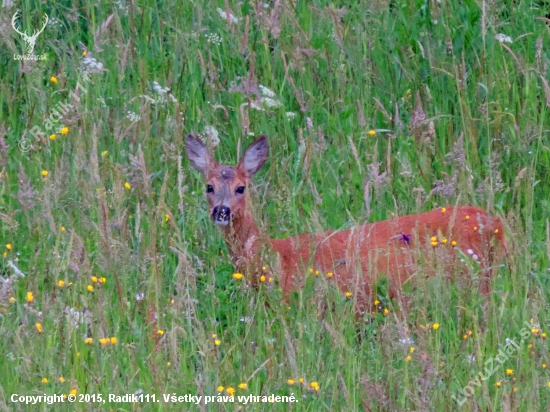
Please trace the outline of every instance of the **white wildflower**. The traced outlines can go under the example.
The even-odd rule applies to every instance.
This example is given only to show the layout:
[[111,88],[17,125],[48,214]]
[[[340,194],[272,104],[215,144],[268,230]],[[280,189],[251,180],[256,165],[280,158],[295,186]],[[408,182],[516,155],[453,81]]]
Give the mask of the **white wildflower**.
[[54,28],[61,27],[62,25],[62,23],[59,19],[55,17],[50,17],[48,23],[48,27]]
[[262,96],[266,97],[275,98],[276,96],[275,92],[274,92],[268,88],[262,85],[259,85],[259,91]]
[[273,99],[269,97],[263,97],[262,99],[262,103],[269,108],[274,108],[282,106],[282,104],[280,101]]
[[[229,13],[230,22],[234,24],[238,23],[240,20],[240,19],[236,17],[231,13]],[[226,18],[226,12],[220,8],[217,8],[217,11],[221,18],[225,20]]]
[[218,34],[212,33],[208,33],[204,35],[208,43],[218,46],[222,43],[222,38]]
[[155,104],[156,102],[157,101],[148,95],[143,95],[143,94],[139,96],[139,97],[152,104]]
[[410,346],[414,345],[414,340],[410,337],[406,337],[404,338],[399,338],[399,342],[404,345],[406,346]]
[[118,10],[125,16],[128,16],[128,4],[127,4],[121,0],[117,0],[113,3],[117,6]]
[[143,292],[138,292],[135,296],[135,300],[138,302],[142,301],[143,300],[145,296]]
[[153,90],[157,93],[159,97],[155,103],[164,104],[169,101],[172,102],[177,103],[177,99],[170,93],[169,94],[170,89],[166,87],[167,88],[163,88],[158,82],[154,81],[152,85]]
[[468,254],[473,255],[474,253],[475,252],[471,249],[468,249],[467,252]]
[[219,145],[220,141],[219,137],[219,133],[215,127],[208,125],[205,128],[203,133],[206,141],[214,148],[215,148]]
[[64,308],[64,313],[66,317],[68,325],[72,327],[77,327],[79,324],[84,323],[88,320],[89,316],[87,313],[85,315],[84,311],[80,312],[73,308],[69,308],[68,306]]
[[130,111],[127,111],[127,113],[126,118],[132,122],[136,122],[140,120],[141,119],[139,115],[134,112]]
[[495,36],[495,38],[496,40],[502,43],[513,43],[513,41],[511,37],[506,35],[502,33],[500,33]]
[[296,113],[292,112],[286,112],[285,115],[288,120],[292,120],[292,119],[296,118]]
[[82,67],[83,71],[91,74],[100,73],[105,71],[107,70],[103,68],[103,64],[88,54],[87,56],[82,59]]

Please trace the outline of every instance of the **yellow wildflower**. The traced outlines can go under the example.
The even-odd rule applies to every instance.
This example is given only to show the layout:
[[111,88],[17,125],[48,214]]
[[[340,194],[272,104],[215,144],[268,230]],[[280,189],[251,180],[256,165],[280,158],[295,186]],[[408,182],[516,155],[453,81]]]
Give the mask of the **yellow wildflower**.
[[434,323],[433,325],[433,329],[436,330],[438,330],[440,326],[438,323]]
[[58,282],[58,286],[60,287],[64,287],[65,283],[63,280],[59,280]]
[[409,354],[406,358],[406,361],[409,362],[413,359],[412,358]]
[[465,218],[465,220],[469,220],[470,219],[469,215],[466,215]]
[[248,387],[247,383],[241,383],[237,386],[241,389],[247,389]]
[[67,127],[63,127],[61,130],[61,134],[64,135],[68,134],[69,130],[69,128]]
[[161,329],[158,329],[157,332],[157,334],[162,336],[163,335],[165,334],[165,331]]
[[9,302],[12,303],[14,303],[16,300],[13,296],[9,298]]
[[222,343],[221,342],[219,339],[216,339],[214,342],[215,345],[218,346]]
[[319,391],[319,386],[318,382],[313,381],[313,382],[310,383],[311,388],[315,390],[315,391]]
[[88,291],[91,292],[95,289],[93,287],[92,285],[88,285],[87,288]]
[[77,393],[77,389],[72,389],[69,394],[72,395],[76,395]]
[[42,333],[43,329],[42,324],[40,323],[35,323],[35,326],[38,332],[38,333]]
[[32,292],[28,291],[27,294],[26,301],[30,303],[31,302],[34,300],[34,297]]
[[47,170],[44,170],[41,172],[42,176],[46,177],[49,173]]
[[499,387],[501,386],[501,382],[499,380],[497,383],[496,381],[496,386]]
[[85,57],[86,57],[87,53],[87,51],[83,51],[82,56]]
[[327,275],[327,277],[331,278],[332,276],[333,278],[333,272],[328,272]]
[[375,136],[376,135],[376,131],[374,130],[369,130],[368,134],[371,136]]
[[98,282],[98,278],[96,276],[92,276],[91,279],[93,283],[97,283]]
[[48,383],[48,380],[45,376],[42,380],[42,383]]
[[353,295],[352,294],[351,292],[346,292],[345,296],[347,297],[345,298],[349,298]]
[[65,382],[65,378],[63,377],[61,377],[58,379],[60,383],[64,383]]
[[231,387],[228,387],[226,390],[226,391],[230,396],[234,396],[235,392],[235,389]]
[[222,392],[224,390],[224,386],[221,385],[217,387],[217,391],[220,392]]
[[414,353],[415,348],[414,347],[410,347],[409,350],[410,353]]
[[456,241],[452,241],[451,244],[454,248],[457,244],[457,242]]
[[125,182],[124,187],[128,190],[130,190],[132,187],[129,182]]
[[295,381],[292,379],[288,379],[287,382],[288,385],[294,385]]
[[117,338],[115,337],[111,337],[110,342],[113,346],[114,345],[117,343]]
[[506,375],[509,376],[513,374],[513,369],[506,369]]
[[241,273],[234,273],[232,276],[233,279],[237,280],[241,280],[243,276]]
[[51,134],[49,137],[51,141],[54,141],[56,138],[56,134]]
[[101,345],[104,346],[110,343],[110,339],[106,338],[100,338],[99,340]]
[[261,275],[260,277],[260,281],[263,282],[265,282],[266,278],[264,275]]
[[58,80],[56,76],[51,76],[50,78],[50,82],[55,83],[53,84],[58,83]]
[[108,155],[108,151],[103,151],[101,154],[102,157],[106,157]]
[[101,284],[105,284],[106,283],[106,279],[105,277],[101,277],[100,279],[99,277],[99,281]]
[[441,209],[442,213],[446,213],[446,208],[444,207]]
[[85,338],[84,342],[86,343],[84,344],[91,344],[93,343],[93,339],[91,338]]

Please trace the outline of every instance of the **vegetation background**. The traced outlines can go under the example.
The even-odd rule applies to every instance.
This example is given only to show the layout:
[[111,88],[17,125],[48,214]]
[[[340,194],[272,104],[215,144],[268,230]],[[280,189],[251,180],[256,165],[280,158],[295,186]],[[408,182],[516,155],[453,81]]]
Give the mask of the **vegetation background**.
[[[10,395],[67,394],[177,394],[296,395],[298,403],[253,404],[223,403],[200,406],[172,403],[82,403],[57,405],[54,410],[275,410],[318,411],[425,410],[542,411],[550,408],[550,358],[547,344],[550,242],[549,47],[548,4],[541,1],[408,0],[357,2],[304,1],[128,2],[47,2],[3,0],[0,12],[0,254],[0,410],[50,410],[48,405],[25,406],[11,402]],[[255,179],[252,197],[263,232],[275,237],[340,228],[455,204],[475,204],[503,217],[510,246],[506,265],[495,279],[488,306],[474,288],[436,278],[410,290],[411,310],[405,319],[398,318],[382,284],[378,286],[379,310],[367,325],[356,325],[352,301],[342,296],[322,272],[286,306],[274,281],[255,291],[235,279],[224,242],[207,215],[202,180],[183,157],[183,135],[195,130],[214,149],[218,160],[233,164],[255,135],[265,132],[271,140],[271,158]],[[11,27],[12,16],[21,9],[19,25],[30,33],[46,12],[50,22],[37,39],[34,54],[47,54],[47,60],[32,62],[13,59],[23,52],[24,41]],[[520,347],[488,376],[485,366],[511,338]],[[519,335],[526,322],[534,325],[527,340]],[[327,302],[335,309],[318,316]]]

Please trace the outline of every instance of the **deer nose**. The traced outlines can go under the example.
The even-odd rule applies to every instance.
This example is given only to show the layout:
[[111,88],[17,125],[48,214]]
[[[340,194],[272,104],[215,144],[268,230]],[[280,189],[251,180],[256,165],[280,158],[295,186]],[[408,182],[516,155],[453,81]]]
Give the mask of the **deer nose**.
[[212,212],[212,217],[216,224],[221,224],[223,225],[228,223],[230,219],[230,208],[226,206],[215,206]]

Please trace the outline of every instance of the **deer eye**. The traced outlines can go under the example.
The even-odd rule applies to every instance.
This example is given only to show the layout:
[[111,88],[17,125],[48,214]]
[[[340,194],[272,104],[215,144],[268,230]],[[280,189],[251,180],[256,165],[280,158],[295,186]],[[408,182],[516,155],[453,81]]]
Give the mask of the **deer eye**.
[[245,186],[240,186],[236,189],[236,193],[239,194],[243,194],[245,190]]
[[214,191],[214,189],[212,185],[207,185],[207,193],[213,193]]

